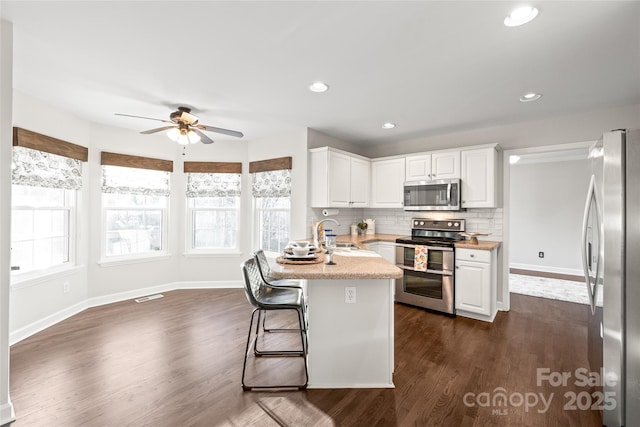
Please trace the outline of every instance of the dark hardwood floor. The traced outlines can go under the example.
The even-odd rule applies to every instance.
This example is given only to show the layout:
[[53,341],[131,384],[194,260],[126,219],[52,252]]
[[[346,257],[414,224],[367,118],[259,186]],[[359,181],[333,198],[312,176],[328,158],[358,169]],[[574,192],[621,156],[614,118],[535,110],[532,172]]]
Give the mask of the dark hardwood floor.
[[[251,309],[241,289],[188,290],[165,293],[165,298],[138,304],[130,301],[89,309],[11,347],[10,389],[17,416],[14,427],[65,426],[349,426],[599,426],[599,413],[589,410],[566,410],[567,394],[591,390],[576,386],[573,376],[565,386],[551,387],[547,382],[537,385],[536,368],[547,368],[552,372],[574,372],[576,368],[587,368],[586,351],[587,306],[512,294],[512,311],[499,313],[493,324],[458,317],[452,318],[397,303],[395,313],[395,389],[312,390],[289,392],[243,392],[240,386],[243,353]],[[259,363],[271,364],[268,371],[294,376],[300,373],[300,358],[264,360]],[[540,401],[533,407],[534,395],[552,401],[546,410]],[[503,407],[497,399],[501,391],[509,400]],[[280,341],[295,338],[295,334],[277,334]],[[258,361],[250,360],[250,369],[260,368]],[[533,405],[526,409],[520,398],[527,399]],[[284,322],[288,319],[271,317],[271,321]]]

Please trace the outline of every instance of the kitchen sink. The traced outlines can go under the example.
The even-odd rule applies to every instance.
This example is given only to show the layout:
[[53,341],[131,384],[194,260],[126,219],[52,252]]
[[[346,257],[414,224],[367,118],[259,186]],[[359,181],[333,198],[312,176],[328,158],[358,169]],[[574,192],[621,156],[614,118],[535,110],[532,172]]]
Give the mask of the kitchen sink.
[[336,250],[360,250],[360,248],[356,245],[350,242],[346,243],[336,243]]

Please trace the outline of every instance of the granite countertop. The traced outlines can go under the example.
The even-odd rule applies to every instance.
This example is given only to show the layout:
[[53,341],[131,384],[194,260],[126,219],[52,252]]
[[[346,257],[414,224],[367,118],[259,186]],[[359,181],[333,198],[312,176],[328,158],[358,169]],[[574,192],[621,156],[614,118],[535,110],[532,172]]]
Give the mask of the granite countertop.
[[[396,239],[402,237],[407,237],[403,235],[404,236],[388,234],[377,234],[373,235],[369,235],[354,237],[347,235],[341,235],[337,236],[337,242],[352,242],[366,249],[366,244],[368,243],[382,241],[395,243]],[[471,244],[469,239],[454,244],[456,248],[464,248],[482,250],[492,250],[501,246],[502,242],[498,241],[480,240],[479,239],[478,244]]]
[[473,249],[480,250],[492,250],[500,247],[502,242],[496,241],[479,240],[477,244],[471,244],[469,240],[464,240],[466,241],[456,243],[455,246],[457,248]]
[[[403,274],[402,270],[390,263],[380,256],[375,256],[370,252],[364,252],[363,256],[359,256],[357,251],[350,252],[348,256],[340,255],[339,251],[334,254],[334,261],[337,265],[327,265],[323,263],[301,265],[272,263],[272,271],[274,278],[281,279],[395,279],[402,278]],[[372,234],[362,236],[338,235],[336,239],[338,243],[352,242],[365,251],[369,251],[366,243],[383,242],[395,243],[396,239],[404,236],[389,234]],[[483,250],[492,250],[499,247],[502,242],[496,241],[479,240],[477,245],[471,244],[469,240],[454,244],[456,248]]]
[[380,241],[395,242],[396,235],[369,235],[353,237],[349,235],[343,235],[337,236],[337,242],[342,243],[351,242],[363,249],[362,256],[358,256],[358,251],[349,252],[349,256],[341,255],[339,251],[335,252],[333,258],[336,265],[329,265],[322,263],[298,265],[294,264],[283,264],[275,263],[271,265],[273,278],[280,279],[330,279],[334,280],[347,279],[397,279],[402,278],[403,274],[402,270],[390,263],[382,257],[369,251],[365,244]]

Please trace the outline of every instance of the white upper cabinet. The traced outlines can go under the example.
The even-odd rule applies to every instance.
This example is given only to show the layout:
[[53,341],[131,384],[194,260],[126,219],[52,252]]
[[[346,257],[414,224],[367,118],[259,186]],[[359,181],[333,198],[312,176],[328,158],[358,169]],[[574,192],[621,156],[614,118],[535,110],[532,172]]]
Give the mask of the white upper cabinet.
[[407,156],[405,159],[406,170],[405,181],[426,181],[431,180],[431,154],[424,154],[426,155]]
[[309,174],[311,207],[365,207],[369,206],[370,182],[370,161],[363,157],[326,147],[309,150]]
[[423,154],[412,156],[407,156],[405,160],[406,170],[405,181],[425,181],[447,179],[460,178],[460,150],[453,151],[435,152],[428,154]]
[[435,152],[430,156],[432,157],[431,178],[435,180],[460,178],[460,151],[449,151],[445,152]]
[[461,208],[495,208],[497,205],[497,152],[495,146],[482,148],[465,150],[461,150]]
[[377,208],[403,208],[403,184],[405,180],[405,158],[393,158],[395,159],[375,160],[371,160],[371,200],[370,207]]
[[[368,207],[371,181],[370,176],[370,161],[352,156],[350,164],[350,197],[351,207]],[[343,185],[344,186],[347,181],[337,181],[332,187]]]

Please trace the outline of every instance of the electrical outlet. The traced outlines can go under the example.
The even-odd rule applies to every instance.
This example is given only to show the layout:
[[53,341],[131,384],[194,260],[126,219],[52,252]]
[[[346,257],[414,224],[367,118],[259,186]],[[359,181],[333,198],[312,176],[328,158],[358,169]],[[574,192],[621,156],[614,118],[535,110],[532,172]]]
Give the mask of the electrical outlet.
[[350,303],[355,304],[356,302],[356,287],[345,287],[345,303]]
[[69,282],[64,282],[63,285],[63,293],[68,293],[70,291],[70,287]]
[[540,251],[538,254],[539,259],[540,258],[544,258],[544,252]]

